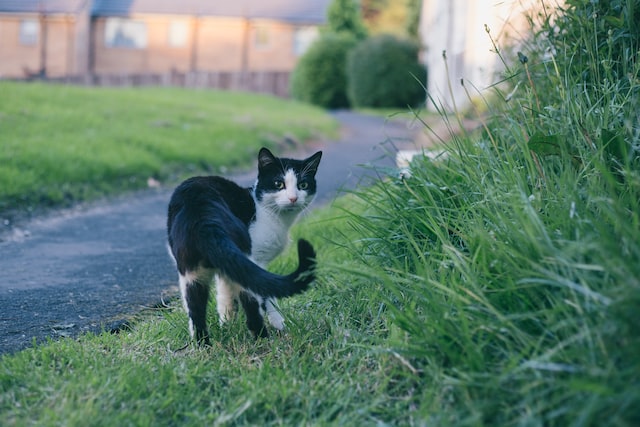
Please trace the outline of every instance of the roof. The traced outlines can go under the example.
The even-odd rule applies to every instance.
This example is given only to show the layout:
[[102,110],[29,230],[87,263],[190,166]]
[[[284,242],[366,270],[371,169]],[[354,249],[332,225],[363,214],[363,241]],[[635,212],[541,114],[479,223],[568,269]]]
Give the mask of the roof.
[[256,18],[272,19],[295,23],[321,24],[326,22],[326,11],[331,0],[0,0],[0,13],[64,13],[73,14],[81,12],[90,4],[92,16],[127,16],[133,14],[170,14]]
[[132,14],[179,14],[209,16],[218,16],[273,19],[296,23],[324,23],[326,19],[326,11],[331,0],[93,0],[92,16],[126,16]]
[[91,3],[91,0],[0,0],[0,13],[56,13],[75,14],[81,12],[87,5]]

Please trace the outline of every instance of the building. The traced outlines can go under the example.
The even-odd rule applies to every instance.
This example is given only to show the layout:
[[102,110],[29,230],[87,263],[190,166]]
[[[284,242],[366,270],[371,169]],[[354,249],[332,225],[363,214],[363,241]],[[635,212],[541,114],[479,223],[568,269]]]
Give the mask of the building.
[[[424,0],[421,12],[420,32],[425,47],[424,60],[428,69],[428,93],[444,110],[464,109],[470,101],[465,89],[469,91],[471,98],[486,95],[486,90],[499,80],[499,74],[503,69],[502,63],[495,51],[494,42],[501,48],[523,37],[527,30],[527,22],[524,15],[534,7],[541,8],[540,0],[507,0],[503,1],[487,0]],[[554,0],[549,6],[558,5],[558,0]],[[465,88],[460,84],[461,80],[465,80]],[[446,51],[446,64],[442,53]]]
[[26,0],[0,0],[0,78],[13,77],[19,78],[39,75],[55,76],[74,75],[86,73],[88,69],[90,24],[90,6],[86,0],[56,0],[48,1]]
[[147,75],[212,72],[249,73],[256,72],[291,72],[300,56],[317,36],[319,27],[325,23],[329,0],[236,0],[230,1],[186,0],[0,0],[0,78],[20,78],[36,76],[52,78],[70,76]]

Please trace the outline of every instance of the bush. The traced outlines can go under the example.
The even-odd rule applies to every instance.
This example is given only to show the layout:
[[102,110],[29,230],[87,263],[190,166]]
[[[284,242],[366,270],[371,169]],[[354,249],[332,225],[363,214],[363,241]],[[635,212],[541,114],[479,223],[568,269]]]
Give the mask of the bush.
[[347,53],[357,43],[352,36],[329,33],[324,35],[310,47],[297,64],[292,77],[291,88],[292,96],[299,100],[327,108],[348,108],[350,104],[347,94],[347,82],[345,70]]
[[356,46],[348,55],[347,63],[348,94],[352,105],[360,107],[395,107],[404,108],[408,106],[417,106],[425,101],[426,67],[418,62],[418,45],[407,40],[402,40],[389,35],[383,35],[365,40]]

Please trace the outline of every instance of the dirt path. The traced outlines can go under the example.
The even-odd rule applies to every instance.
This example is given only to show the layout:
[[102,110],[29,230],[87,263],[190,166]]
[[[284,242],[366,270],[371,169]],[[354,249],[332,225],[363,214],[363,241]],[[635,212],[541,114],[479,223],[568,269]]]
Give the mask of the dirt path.
[[[165,210],[172,188],[162,188],[137,193],[87,207],[83,207],[33,220],[14,230],[0,245],[0,354],[20,350],[30,345],[34,339],[40,342],[48,337],[73,336],[89,331],[97,332],[118,327],[127,317],[177,294],[176,274],[165,248]],[[317,142],[305,148],[305,155],[321,148],[324,152],[318,175],[319,192],[314,203],[316,207],[330,202],[344,189],[352,189],[376,174],[373,170],[359,166],[363,164],[386,168],[395,166],[390,154],[396,148],[412,148],[418,131],[406,123],[347,112],[335,112],[335,116],[342,125],[341,137],[336,141]],[[240,182],[249,185],[254,178],[254,174],[234,177]]]

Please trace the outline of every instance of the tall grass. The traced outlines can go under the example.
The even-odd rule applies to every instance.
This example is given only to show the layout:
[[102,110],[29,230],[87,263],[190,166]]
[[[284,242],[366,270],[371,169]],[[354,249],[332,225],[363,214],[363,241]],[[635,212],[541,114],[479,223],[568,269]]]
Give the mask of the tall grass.
[[[600,20],[608,18],[581,12],[591,4],[576,2],[573,9],[546,21],[505,77],[522,88],[511,101],[491,106],[493,116],[480,133],[452,138],[445,161],[415,160],[411,178],[387,181],[360,195],[367,214],[355,213],[351,221],[362,237],[358,251],[367,268],[358,274],[380,286],[393,327],[400,330],[389,344],[407,357],[426,387],[416,405],[421,418],[437,425],[631,425],[640,420],[640,341],[637,326],[640,303],[640,117],[640,65],[637,59],[639,38],[604,42],[610,47],[620,42],[618,49],[603,49],[597,35],[615,36]],[[569,39],[547,37],[550,21]],[[588,60],[576,61],[572,55],[581,55]]]

